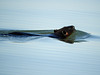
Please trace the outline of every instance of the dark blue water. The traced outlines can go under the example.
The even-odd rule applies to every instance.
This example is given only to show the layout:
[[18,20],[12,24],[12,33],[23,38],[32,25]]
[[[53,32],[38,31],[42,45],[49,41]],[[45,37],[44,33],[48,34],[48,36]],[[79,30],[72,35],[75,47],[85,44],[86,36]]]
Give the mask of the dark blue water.
[[4,36],[0,36],[0,75],[100,75],[100,9],[100,1],[98,0],[91,1],[89,0],[80,1],[78,0],[69,0],[71,1],[65,0],[47,0],[49,1],[43,0],[27,0],[15,0],[17,1],[9,0],[4,0],[0,1],[0,34],[7,34],[11,32],[17,31],[30,33],[43,34],[47,34],[52,33],[54,29],[58,29],[63,27],[65,26],[74,25],[77,31],[67,38],[67,40],[69,40],[73,42],[74,43],[69,43],[64,40],[59,40],[54,38],[46,37],[24,37]]

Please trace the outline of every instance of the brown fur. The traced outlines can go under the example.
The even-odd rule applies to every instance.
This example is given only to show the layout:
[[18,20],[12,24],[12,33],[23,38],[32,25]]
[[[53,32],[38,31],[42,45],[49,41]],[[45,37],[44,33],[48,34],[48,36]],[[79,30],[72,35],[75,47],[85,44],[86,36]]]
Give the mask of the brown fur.
[[[62,37],[60,38],[65,38],[72,34],[75,30],[75,27],[73,26],[66,26],[68,27],[64,27],[60,29],[56,30],[54,30],[54,34],[57,36]],[[67,34],[66,35],[66,33],[67,33]]]

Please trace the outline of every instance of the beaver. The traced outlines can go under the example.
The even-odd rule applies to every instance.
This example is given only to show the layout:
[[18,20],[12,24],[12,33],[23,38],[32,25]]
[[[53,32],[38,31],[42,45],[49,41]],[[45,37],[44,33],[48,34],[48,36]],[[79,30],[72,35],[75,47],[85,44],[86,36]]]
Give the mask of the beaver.
[[64,39],[71,35],[75,30],[75,28],[72,24],[72,26],[63,27],[63,28],[56,30],[54,30],[54,35],[55,35],[61,38],[62,39]]
[[54,33],[48,34],[33,34],[25,32],[12,32],[8,34],[2,34],[5,35],[10,36],[14,36],[19,37],[17,36],[22,37],[36,36],[44,36],[53,38],[64,39],[71,35],[75,30],[75,27],[73,26],[66,26],[68,27],[64,27],[60,29],[54,30]]

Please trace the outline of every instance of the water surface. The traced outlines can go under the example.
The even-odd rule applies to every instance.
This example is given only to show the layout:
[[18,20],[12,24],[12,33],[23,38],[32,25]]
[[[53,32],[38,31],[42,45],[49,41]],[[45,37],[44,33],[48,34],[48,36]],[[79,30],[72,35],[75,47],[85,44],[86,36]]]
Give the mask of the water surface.
[[[0,2],[0,33],[8,33],[14,31],[28,32],[43,33],[49,33],[53,32],[54,29],[58,29],[69,25],[74,25],[80,34],[76,34],[76,37],[73,44],[67,43],[63,41],[61,41],[57,39],[46,37],[39,38],[31,37],[26,38],[20,37],[8,37],[0,36],[0,75],[100,75],[100,21],[99,23],[100,17],[100,1],[98,0],[93,1],[87,0],[82,1],[76,0],[77,1],[72,0],[68,1],[69,0],[57,0],[51,1],[53,0],[47,1],[43,0],[43,1],[38,0],[28,1],[24,0],[19,0],[15,1],[11,0],[3,0],[1,1]],[[73,35],[70,37],[69,38],[73,38]],[[85,36],[89,35],[89,37]]]

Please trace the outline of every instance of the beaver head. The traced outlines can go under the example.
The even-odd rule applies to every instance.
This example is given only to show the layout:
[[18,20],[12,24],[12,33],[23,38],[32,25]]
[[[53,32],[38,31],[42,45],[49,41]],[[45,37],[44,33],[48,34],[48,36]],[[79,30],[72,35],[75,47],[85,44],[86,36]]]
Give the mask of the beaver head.
[[54,30],[54,34],[59,37],[63,39],[67,37],[72,34],[75,30],[75,27],[73,26],[66,26],[68,27],[64,27],[60,29],[56,30]]

